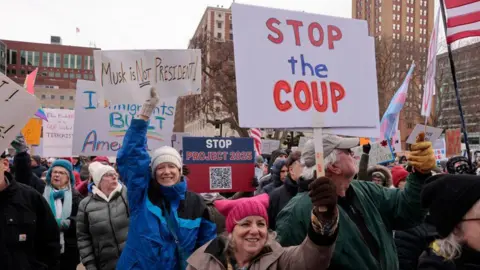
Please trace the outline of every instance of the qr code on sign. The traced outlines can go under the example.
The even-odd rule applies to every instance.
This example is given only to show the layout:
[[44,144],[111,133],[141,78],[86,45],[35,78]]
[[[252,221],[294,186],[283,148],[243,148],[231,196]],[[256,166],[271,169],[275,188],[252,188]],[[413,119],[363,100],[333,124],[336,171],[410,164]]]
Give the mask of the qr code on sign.
[[231,167],[210,167],[210,189],[214,190],[221,189],[232,189],[232,172]]

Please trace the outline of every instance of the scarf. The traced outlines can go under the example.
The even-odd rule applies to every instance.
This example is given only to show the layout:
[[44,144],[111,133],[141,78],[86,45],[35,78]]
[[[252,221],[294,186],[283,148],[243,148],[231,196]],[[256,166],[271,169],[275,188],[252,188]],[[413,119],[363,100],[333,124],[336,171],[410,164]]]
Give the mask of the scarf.
[[110,196],[106,196],[99,188],[94,185],[92,187],[92,193],[98,196],[103,199],[107,202],[108,202],[112,199],[115,194],[120,193],[122,189],[122,186],[119,182],[117,186],[109,195]]
[[70,226],[70,219],[72,208],[72,192],[70,188],[59,190],[55,189],[50,185],[46,185],[43,196],[48,203],[60,229],[60,236],[61,252],[63,255],[65,248],[64,235],[64,231],[68,230]]

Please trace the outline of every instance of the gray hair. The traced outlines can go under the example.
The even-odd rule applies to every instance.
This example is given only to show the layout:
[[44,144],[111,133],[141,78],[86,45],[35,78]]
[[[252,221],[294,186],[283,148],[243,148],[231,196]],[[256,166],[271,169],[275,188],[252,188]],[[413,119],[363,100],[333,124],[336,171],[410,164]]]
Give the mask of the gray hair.
[[[337,151],[335,148],[328,156],[324,158],[324,167],[325,171],[327,169],[329,165],[333,165],[334,164],[338,161],[337,158]],[[312,167],[304,167],[303,171],[301,176],[305,179],[312,179],[314,178],[315,166],[310,166]],[[304,163],[303,158],[302,157],[301,163],[305,164]]]
[[461,256],[462,244],[461,245],[460,239],[455,233],[451,233],[450,235],[443,239],[439,239],[435,241],[438,246],[438,250],[435,250],[435,254],[436,253],[440,256],[441,256],[447,260],[453,260]]

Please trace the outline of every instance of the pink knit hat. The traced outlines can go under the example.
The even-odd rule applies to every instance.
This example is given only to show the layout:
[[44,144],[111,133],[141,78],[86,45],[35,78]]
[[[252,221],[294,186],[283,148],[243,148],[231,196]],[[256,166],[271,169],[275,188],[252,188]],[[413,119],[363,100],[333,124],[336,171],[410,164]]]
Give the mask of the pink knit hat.
[[232,232],[237,222],[249,216],[258,216],[263,217],[266,221],[268,226],[268,219],[267,210],[269,203],[269,198],[268,194],[264,194],[253,197],[237,199],[238,200],[218,200],[214,202],[215,206],[222,215],[226,216],[226,228],[229,233]]

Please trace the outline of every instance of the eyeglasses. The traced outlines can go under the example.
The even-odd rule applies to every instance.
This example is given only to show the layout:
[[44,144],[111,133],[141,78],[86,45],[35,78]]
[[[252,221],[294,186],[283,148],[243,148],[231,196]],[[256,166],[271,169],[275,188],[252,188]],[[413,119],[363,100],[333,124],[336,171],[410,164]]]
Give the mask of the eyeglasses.
[[67,173],[63,171],[52,171],[52,175],[58,174],[59,175],[63,176],[67,175]]

